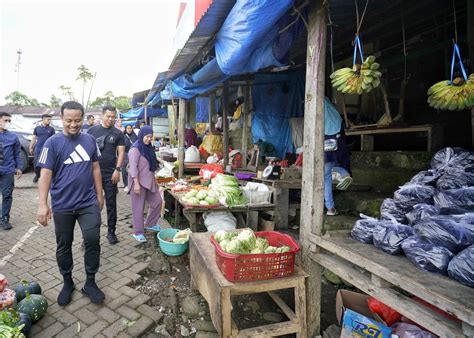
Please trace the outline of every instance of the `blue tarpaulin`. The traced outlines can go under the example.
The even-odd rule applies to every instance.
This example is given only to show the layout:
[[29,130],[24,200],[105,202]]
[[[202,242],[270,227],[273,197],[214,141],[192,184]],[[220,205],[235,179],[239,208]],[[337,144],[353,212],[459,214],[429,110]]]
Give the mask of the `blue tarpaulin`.
[[233,75],[257,72],[258,70],[272,66],[283,66],[287,60],[287,56],[293,42],[304,26],[299,16],[290,16],[287,12],[293,4],[295,0],[237,0],[218,33],[215,44],[216,58],[204,66],[194,74],[185,74],[172,81],[172,89],[175,97],[189,99],[195,96],[209,91]]
[[[133,108],[126,112],[122,114],[122,117],[127,119],[136,118],[143,118],[144,116],[144,107],[135,107],[137,108]],[[166,108],[155,108],[147,107],[147,117],[167,117],[168,113]]]
[[[209,110],[210,98],[208,97],[197,97],[196,100],[196,120],[194,120],[198,123],[207,123],[209,119]],[[216,111],[216,112],[220,111],[220,99],[216,97],[215,103]]]
[[269,143],[273,144],[279,156],[283,158],[287,152],[294,152],[291,129],[289,118],[294,117],[302,117],[304,113],[304,97],[305,75],[304,71],[282,74],[256,74],[252,92],[254,113],[252,115],[252,134],[254,143],[260,139]]

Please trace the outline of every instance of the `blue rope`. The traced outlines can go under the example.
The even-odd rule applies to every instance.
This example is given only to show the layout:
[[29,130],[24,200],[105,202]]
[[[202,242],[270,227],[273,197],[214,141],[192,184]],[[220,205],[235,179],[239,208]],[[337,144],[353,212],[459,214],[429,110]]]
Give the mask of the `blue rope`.
[[462,60],[460,55],[460,51],[458,46],[457,43],[454,43],[453,49],[453,53],[451,65],[451,74],[450,83],[454,82],[453,81],[454,75],[454,67],[456,59],[456,54],[458,57],[459,61],[461,70],[465,81],[469,80],[468,79]]
[[361,63],[365,62],[364,61],[363,53],[362,51],[360,39],[358,35],[356,35],[354,43],[353,63],[353,66],[356,62],[357,58],[357,50],[359,50],[359,52],[361,59]]

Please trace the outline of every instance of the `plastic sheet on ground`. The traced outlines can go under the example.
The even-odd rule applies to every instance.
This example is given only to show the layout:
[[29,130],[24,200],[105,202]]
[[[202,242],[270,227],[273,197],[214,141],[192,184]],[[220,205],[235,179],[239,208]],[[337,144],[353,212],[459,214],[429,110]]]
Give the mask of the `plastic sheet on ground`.
[[448,217],[439,217],[436,216],[421,220],[414,225],[413,227],[415,231],[416,235],[437,246],[445,247],[454,253],[457,253],[473,243],[472,233],[466,229],[464,225],[456,222],[452,219]]
[[426,271],[438,273],[446,275],[447,271],[448,265],[454,254],[446,248],[434,245],[431,243],[417,236],[413,236],[402,242],[402,248],[407,258],[420,269]]
[[387,253],[392,254],[397,254],[402,251],[401,246],[403,241],[409,237],[414,235],[413,229],[409,226],[404,225],[400,224],[389,224],[380,230],[373,232],[373,241],[375,246],[380,249]]
[[455,256],[451,261],[448,266],[448,273],[450,277],[458,281],[463,284],[474,287],[474,245],[471,246],[462,251]]
[[406,218],[407,218],[409,224],[412,225],[416,223],[417,221],[433,216],[440,214],[438,210],[435,206],[427,204],[417,204],[415,205],[414,205],[412,210],[406,214]]

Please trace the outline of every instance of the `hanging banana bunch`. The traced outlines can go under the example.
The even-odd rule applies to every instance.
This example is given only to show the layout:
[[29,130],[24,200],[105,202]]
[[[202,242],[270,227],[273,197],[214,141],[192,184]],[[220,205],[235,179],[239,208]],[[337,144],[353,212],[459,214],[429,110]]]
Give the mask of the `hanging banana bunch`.
[[380,78],[382,73],[378,71],[380,64],[375,61],[375,56],[368,56],[362,64],[355,63],[352,68],[345,67],[336,71],[330,75],[332,86],[342,93],[347,94],[359,94],[368,93],[380,85]]
[[456,77],[452,82],[448,80],[442,81],[435,84],[428,89],[428,102],[431,107],[441,110],[451,110],[449,111],[469,109],[474,106],[474,74],[470,74],[466,82],[463,77]]

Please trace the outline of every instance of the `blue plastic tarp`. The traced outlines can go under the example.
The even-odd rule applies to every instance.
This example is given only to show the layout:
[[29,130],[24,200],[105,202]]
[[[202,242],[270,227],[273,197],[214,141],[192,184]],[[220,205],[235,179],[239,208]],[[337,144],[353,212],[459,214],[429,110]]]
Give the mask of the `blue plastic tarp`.
[[260,139],[269,143],[273,144],[279,156],[283,158],[287,152],[294,152],[291,129],[289,119],[293,117],[302,117],[304,113],[304,96],[305,74],[304,71],[282,74],[256,74],[252,92],[254,113],[252,115],[252,131],[253,143]]
[[[144,116],[144,107],[135,107],[137,108],[133,108],[126,112],[122,114],[122,117],[127,119],[138,118],[143,118]],[[157,108],[147,107],[147,117],[167,117],[168,113],[166,108]]]
[[[200,123],[207,123],[209,119],[209,110],[210,98],[208,97],[197,97],[196,100],[196,117],[195,122]],[[215,103],[216,111],[216,112],[220,110],[220,99],[216,97]]]
[[283,15],[290,9],[295,0],[238,0],[235,4],[218,33],[216,37],[216,41],[215,48],[217,61],[221,70],[228,75],[233,75],[257,71],[261,68],[280,64],[273,54],[272,47],[272,42],[278,34],[279,28],[278,22]]

